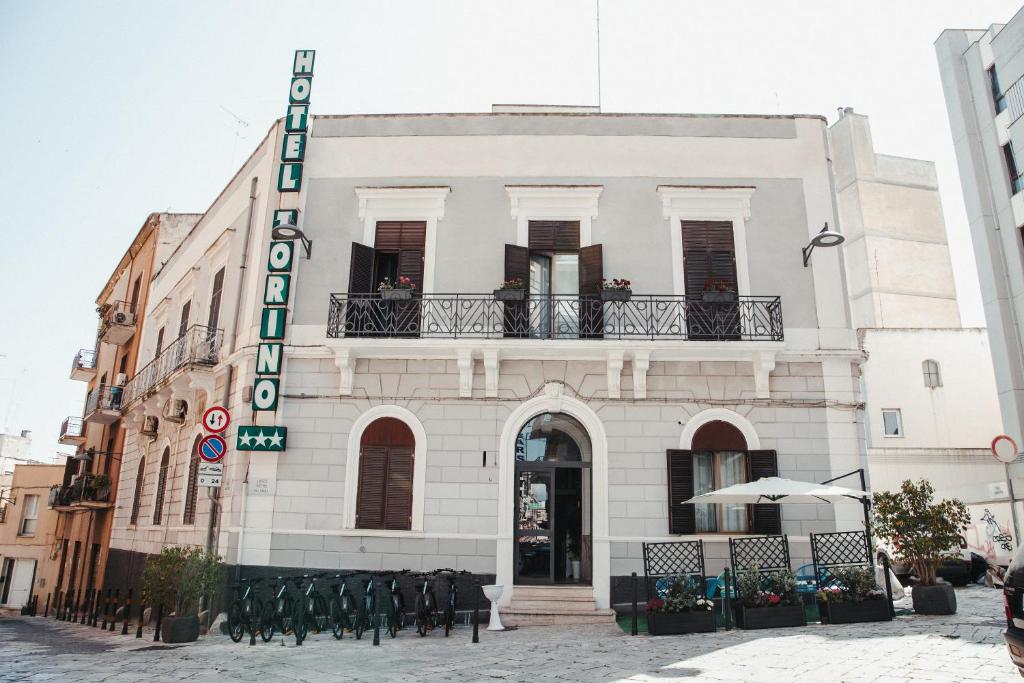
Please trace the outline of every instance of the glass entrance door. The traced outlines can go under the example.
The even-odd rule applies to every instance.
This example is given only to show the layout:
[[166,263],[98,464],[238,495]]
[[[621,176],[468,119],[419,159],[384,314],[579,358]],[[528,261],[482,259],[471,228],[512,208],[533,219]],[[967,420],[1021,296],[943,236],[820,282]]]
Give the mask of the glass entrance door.
[[516,530],[516,566],[518,583],[550,583],[552,579],[554,554],[552,550],[554,500],[552,496],[552,472],[525,470],[518,473],[516,504],[517,511]]

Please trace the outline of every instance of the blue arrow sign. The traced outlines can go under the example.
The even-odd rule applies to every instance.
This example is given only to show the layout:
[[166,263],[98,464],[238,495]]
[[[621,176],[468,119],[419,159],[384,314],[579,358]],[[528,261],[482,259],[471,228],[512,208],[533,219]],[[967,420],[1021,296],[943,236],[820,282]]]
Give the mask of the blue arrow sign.
[[200,442],[199,449],[199,454],[202,459],[208,462],[217,462],[222,459],[226,451],[226,443],[224,439],[217,435],[208,435]]

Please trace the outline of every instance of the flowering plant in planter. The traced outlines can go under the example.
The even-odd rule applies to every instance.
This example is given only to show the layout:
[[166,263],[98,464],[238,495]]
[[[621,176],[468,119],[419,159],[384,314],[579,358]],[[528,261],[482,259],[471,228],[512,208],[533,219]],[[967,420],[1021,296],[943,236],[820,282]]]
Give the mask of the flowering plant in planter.
[[518,278],[514,278],[502,282],[498,289],[501,290],[511,290],[524,289],[524,284],[522,279]]
[[627,291],[631,290],[631,280],[615,278],[611,280],[602,279],[602,289],[608,291]]
[[416,286],[408,276],[399,276],[396,282],[392,282],[389,278],[386,278],[378,284],[378,291],[384,291],[396,289],[405,289],[412,290],[416,288]]
[[730,283],[724,279],[720,278],[709,278],[704,285],[703,291],[706,292],[731,293],[735,293],[736,291],[735,287]]
[[873,571],[866,567],[850,567],[848,568],[838,568],[830,571],[835,580],[833,584],[822,588],[816,592],[817,602],[862,602],[866,600],[881,600],[886,598],[886,593],[877,586]]
[[688,577],[677,577],[664,593],[664,597],[655,597],[647,602],[647,612],[677,613],[695,611],[711,611],[714,605],[712,601],[704,597],[696,586],[692,585]]
[[739,574],[736,581],[736,587],[742,606],[751,608],[789,606],[800,605],[795,574],[789,570],[783,570],[762,575],[757,565],[751,565],[748,570]]

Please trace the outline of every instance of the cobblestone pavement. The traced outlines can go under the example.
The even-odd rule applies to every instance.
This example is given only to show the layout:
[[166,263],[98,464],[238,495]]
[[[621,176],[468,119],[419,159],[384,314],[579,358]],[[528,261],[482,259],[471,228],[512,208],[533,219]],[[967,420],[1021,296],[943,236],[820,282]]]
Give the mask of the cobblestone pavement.
[[483,681],[661,681],[684,680],[735,681],[1020,681],[1008,657],[1001,635],[1004,623],[1000,591],[978,587],[957,590],[959,613],[951,617],[900,616],[892,623],[825,626],[815,624],[804,628],[657,637],[630,637],[611,627],[534,628],[498,633],[481,632],[481,643],[471,644],[471,627],[459,627],[448,640],[436,632],[423,639],[408,629],[392,640],[385,635],[380,647],[373,647],[371,639],[335,641],[330,634],[312,635],[300,648],[279,636],[270,644],[233,643],[224,635],[204,637],[197,643],[180,646],[154,644],[149,629],[143,641],[127,636],[43,618],[17,617],[0,619],[0,680],[155,681],[271,680],[276,681],[403,681],[436,680]]

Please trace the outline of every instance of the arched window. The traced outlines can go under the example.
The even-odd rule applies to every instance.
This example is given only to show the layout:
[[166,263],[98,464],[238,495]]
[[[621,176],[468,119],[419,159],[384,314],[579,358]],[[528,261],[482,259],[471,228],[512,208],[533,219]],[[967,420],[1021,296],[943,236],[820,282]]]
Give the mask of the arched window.
[[[723,421],[711,421],[700,427],[694,435],[692,444],[694,495],[699,495],[747,481],[747,444],[741,432],[735,426]],[[695,506],[696,532],[746,532],[748,524],[746,504],[703,504]]]
[[144,456],[140,461],[138,467],[130,519],[130,524],[135,525],[137,524],[141,503],[141,498],[143,491],[146,463]]
[[941,387],[942,385],[940,370],[938,362],[931,359],[923,361],[922,366],[924,381],[924,385],[929,388]]
[[193,444],[191,452],[183,517],[183,524],[195,524],[195,518],[197,498],[199,461],[198,447],[202,440],[202,436],[197,436]]
[[384,417],[374,421],[364,431],[360,445],[358,490],[356,506],[356,528],[369,529],[410,530],[411,526],[415,438],[408,425],[396,418]]
[[162,516],[170,453],[169,447],[166,447],[161,458],[154,508],[153,519],[153,524],[158,525],[162,523]]

